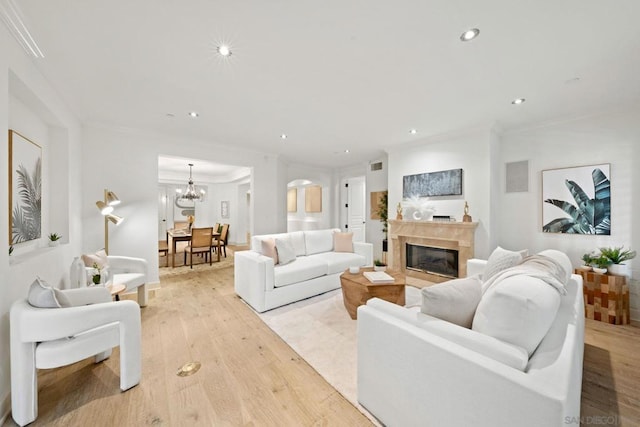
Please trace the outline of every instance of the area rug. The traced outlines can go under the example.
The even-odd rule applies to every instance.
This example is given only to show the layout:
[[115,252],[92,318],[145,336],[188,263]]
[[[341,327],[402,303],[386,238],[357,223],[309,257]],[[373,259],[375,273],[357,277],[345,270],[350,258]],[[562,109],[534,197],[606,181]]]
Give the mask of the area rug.
[[[344,306],[341,288],[320,295],[259,314],[260,318],[340,393],[364,414],[377,424],[375,418],[357,402],[357,321],[350,318]],[[420,289],[406,286],[407,306],[420,301]]]

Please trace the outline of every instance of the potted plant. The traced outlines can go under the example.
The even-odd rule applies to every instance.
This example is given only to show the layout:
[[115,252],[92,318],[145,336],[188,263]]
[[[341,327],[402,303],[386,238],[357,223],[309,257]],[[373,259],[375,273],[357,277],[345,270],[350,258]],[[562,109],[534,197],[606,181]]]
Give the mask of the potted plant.
[[92,282],[96,285],[100,284],[101,282],[101,268],[98,264],[94,262],[92,266],[94,270],[92,274]]
[[52,233],[48,235],[49,241],[49,246],[58,246],[59,244],[59,242],[62,237],[63,236],[56,234],[58,233]]
[[636,252],[629,249],[625,250],[623,245],[619,247],[606,247],[600,248],[600,253],[611,261],[611,263],[608,270],[611,274],[629,276],[629,266],[623,263],[636,257]]
[[582,255],[582,260],[584,264],[582,266],[578,267],[583,270],[587,270],[587,271],[592,269],[592,264],[594,261],[595,256],[591,253],[586,253]]
[[604,274],[607,272],[607,269],[612,262],[609,258],[602,254],[600,254],[600,255],[592,260],[593,271],[597,273]]
[[387,243],[388,221],[388,193],[384,191],[384,193],[380,198],[378,205],[378,209],[377,213],[380,218],[382,225],[382,230],[384,234],[384,238],[382,242],[382,251],[387,253]]
[[378,259],[375,259],[374,262],[374,271],[385,271],[386,269],[386,264],[382,261]]

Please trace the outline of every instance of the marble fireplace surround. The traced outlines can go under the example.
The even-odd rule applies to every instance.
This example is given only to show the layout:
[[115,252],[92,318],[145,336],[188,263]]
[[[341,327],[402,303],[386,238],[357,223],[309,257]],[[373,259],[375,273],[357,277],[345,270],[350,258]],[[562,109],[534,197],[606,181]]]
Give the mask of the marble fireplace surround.
[[390,268],[401,271],[407,277],[407,284],[415,285],[420,287],[449,280],[450,278],[425,272],[420,272],[406,269],[406,243],[417,245],[447,249],[458,250],[458,267],[459,277],[466,277],[466,266],[467,260],[474,257],[474,242],[475,232],[478,222],[413,221],[397,220],[389,220],[389,238],[391,257]]

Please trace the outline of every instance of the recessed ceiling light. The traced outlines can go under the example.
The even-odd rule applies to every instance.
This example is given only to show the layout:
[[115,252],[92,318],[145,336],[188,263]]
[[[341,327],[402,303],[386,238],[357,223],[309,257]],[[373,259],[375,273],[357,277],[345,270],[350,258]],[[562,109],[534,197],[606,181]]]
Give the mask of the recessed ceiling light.
[[199,113],[195,112],[196,111],[192,111],[187,114],[192,118],[197,118],[199,117]]
[[286,134],[282,134],[281,133],[280,138],[284,140],[287,139],[287,135]]
[[217,47],[217,51],[221,56],[226,57],[230,56],[232,53],[229,46],[225,45],[221,45]]
[[415,129],[410,129],[409,132],[410,134],[415,135],[417,132],[417,130]]
[[466,31],[460,36],[460,40],[464,42],[472,40],[478,36],[480,32],[480,30],[476,28],[474,28]]
[[350,153],[350,150],[349,149],[345,149],[344,152],[346,153]]
[[513,105],[519,105],[525,102],[525,99],[523,98],[519,98],[514,100],[511,102]]

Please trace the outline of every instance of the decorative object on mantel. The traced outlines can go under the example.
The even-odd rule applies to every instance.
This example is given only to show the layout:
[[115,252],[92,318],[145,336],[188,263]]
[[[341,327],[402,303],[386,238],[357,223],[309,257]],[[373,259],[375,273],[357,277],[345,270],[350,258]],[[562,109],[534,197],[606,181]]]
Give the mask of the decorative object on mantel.
[[462,195],[462,169],[455,169],[450,170],[404,176],[403,179],[403,198],[409,198],[413,195],[422,197],[441,196]]
[[[586,166],[548,170],[542,171],[542,184],[543,210],[542,214],[543,232],[557,233],[578,234],[610,235],[611,226],[610,203],[611,191],[609,178],[610,174],[610,164]],[[589,187],[589,194],[580,187],[593,183],[593,192]],[[556,208],[561,209],[565,215],[559,216]],[[575,204],[564,200],[570,200],[569,195],[575,200]]]
[[396,220],[401,220],[403,219],[403,215],[402,206],[400,202],[398,202],[396,209]]
[[62,237],[56,233],[52,233],[48,235],[49,242],[49,246],[52,247],[58,246]]
[[624,251],[624,246],[619,247],[604,247],[600,248],[600,253],[611,261],[611,264],[607,267],[610,274],[630,277],[630,272],[629,265],[623,263],[636,257],[637,252],[630,249]]
[[432,218],[433,221],[440,222],[455,222],[455,219],[448,215],[434,215]]
[[412,218],[417,221],[422,220],[427,220],[431,219],[432,215],[436,210],[434,205],[428,203],[428,198],[421,199],[418,195],[412,195],[409,199],[405,201],[405,207],[413,210]]
[[472,222],[472,218],[469,214],[469,207],[467,201],[465,201],[464,209],[463,222]]

